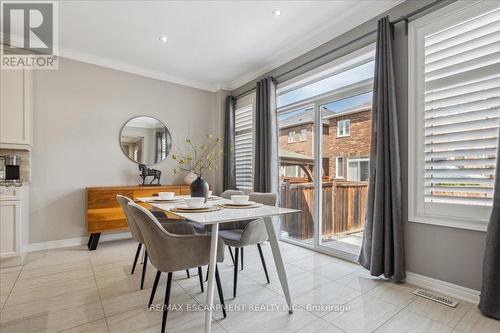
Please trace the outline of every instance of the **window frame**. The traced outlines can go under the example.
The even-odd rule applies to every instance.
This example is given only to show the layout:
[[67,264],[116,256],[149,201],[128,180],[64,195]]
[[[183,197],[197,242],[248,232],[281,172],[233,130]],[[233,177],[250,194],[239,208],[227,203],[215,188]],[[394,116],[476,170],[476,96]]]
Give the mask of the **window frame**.
[[[347,181],[359,182],[366,181],[368,180],[361,180],[361,166],[361,162],[368,162],[368,170],[369,168],[370,158],[368,157],[360,156],[356,156],[354,157],[348,157],[347,160],[347,178],[346,176]],[[352,162],[356,162],[357,166],[357,175],[356,180],[348,179],[350,178],[349,165]]]
[[295,136],[296,134],[294,130],[292,131],[288,131],[288,144],[292,143],[296,143]]
[[408,188],[413,190],[408,191],[408,222],[429,224],[478,231],[486,231],[492,207],[453,204],[445,203],[435,203],[425,202],[424,195],[425,186],[424,127],[425,122],[423,109],[424,93],[424,49],[423,40],[425,35],[441,28],[451,27],[461,21],[483,13],[487,10],[498,8],[498,4],[481,1],[470,3],[458,1],[409,23],[408,42],[408,170]]
[[[349,118],[344,119],[338,120],[337,121],[337,138],[348,137],[351,135],[350,128],[351,123]],[[346,132],[345,134],[340,134],[340,128],[341,128],[340,124],[342,124],[342,128],[342,129],[347,131]],[[347,126],[343,125],[343,124],[347,124]]]
[[300,131],[299,138],[299,142],[306,142],[307,140],[307,128],[302,128]]
[[[344,172],[344,156],[336,156],[335,161],[335,179],[345,179]],[[342,175],[339,176],[339,170],[341,170]],[[341,166],[339,169],[339,163]],[[341,160],[341,163],[338,161]]]

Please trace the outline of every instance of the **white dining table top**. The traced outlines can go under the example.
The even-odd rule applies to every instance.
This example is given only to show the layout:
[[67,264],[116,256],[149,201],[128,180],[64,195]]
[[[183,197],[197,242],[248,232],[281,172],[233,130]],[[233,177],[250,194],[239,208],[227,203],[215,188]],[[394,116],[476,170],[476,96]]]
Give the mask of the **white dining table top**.
[[[210,212],[193,213],[179,212],[172,212],[171,209],[184,204],[183,200],[171,203],[159,202],[155,202],[159,197],[141,197],[136,199],[161,210],[167,211],[177,216],[197,223],[206,225],[211,224],[255,219],[263,217],[270,217],[298,213],[300,210],[264,205],[257,208],[222,208],[221,210]],[[206,203],[217,205],[218,204],[230,203],[232,201],[221,198],[216,200],[210,200]],[[179,198],[188,197],[190,196],[179,196]]]

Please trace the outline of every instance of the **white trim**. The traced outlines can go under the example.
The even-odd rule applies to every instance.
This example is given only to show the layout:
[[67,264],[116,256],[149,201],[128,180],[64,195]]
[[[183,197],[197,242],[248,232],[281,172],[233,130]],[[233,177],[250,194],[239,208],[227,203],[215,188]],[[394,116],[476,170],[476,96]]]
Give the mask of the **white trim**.
[[465,301],[470,302],[474,304],[479,304],[479,299],[480,291],[447,282],[411,272],[406,272],[406,282],[413,285],[433,291],[437,292]]
[[163,72],[157,71],[123,62],[102,57],[96,56],[73,50],[64,48],[60,48],[60,55],[61,57],[82,62],[99,66],[133,74],[181,85],[212,92],[215,92],[224,88],[218,84],[210,84],[189,80],[179,76],[174,76]]
[[[28,245],[28,252],[38,251],[43,250],[68,247],[84,245],[88,243],[88,237],[78,237],[80,238],[65,239],[49,241],[46,242],[32,243]],[[102,234],[98,243],[103,242],[121,240],[125,239],[129,239],[132,237],[130,232],[122,232],[118,233]]]

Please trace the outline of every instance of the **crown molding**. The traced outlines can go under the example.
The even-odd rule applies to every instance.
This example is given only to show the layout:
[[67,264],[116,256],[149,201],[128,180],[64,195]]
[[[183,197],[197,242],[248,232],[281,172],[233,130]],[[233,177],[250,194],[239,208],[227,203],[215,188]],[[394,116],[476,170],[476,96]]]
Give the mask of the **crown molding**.
[[215,92],[220,89],[220,84],[208,84],[187,79],[179,76],[175,76],[159,71],[157,71],[123,62],[93,55],[70,49],[64,48],[60,48],[59,56],[65,58],[99,66],[146,77],[181,85],[206,91]]

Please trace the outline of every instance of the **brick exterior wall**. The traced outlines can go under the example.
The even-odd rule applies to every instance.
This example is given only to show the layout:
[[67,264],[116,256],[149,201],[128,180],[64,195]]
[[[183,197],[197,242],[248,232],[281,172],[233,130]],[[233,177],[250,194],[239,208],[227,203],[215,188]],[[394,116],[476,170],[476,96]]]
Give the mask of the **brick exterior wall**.
[[[312,123],[304,124],[280,129],[279,140],[279,147],[286,150],[306,155],[311,157],[313,156],[314,138],[312,130],[313,128]],[[292,143],[288,143],[288,133],[295,130],[295,142]],[[300,141],[300,133],[303,128],[307,129],[307,136],[305,141]]]
[[[329,124],[323,126],[323,167],[330,170],[325,170],[330,179],[335,178],[336,156],[344,156],[344,179],[347,179],[347,157],[368,157],[370,152],[371,136],[371,110],[369,110],[342,116],[329,118]],[[309,156],[313,156],[314,139],[312,130],[314,126],[310,123],[280,129],[279,136],[279,147],[286,150],[303,154]],[[337,137],[337,122],[345,119],[350,119],[350,135],[345,137]],[[307,137],[306,141],[300,141],[300,132],[302,128],[307,128]],[[288,133],[295,130],[295,143],[288,143]]]
[[[335,161],[337,156],[344,156],[344,178],[347,179],[347,157],[369,157],[371,142],[371,110],[369,110],[330,119],[330,134],[328,138],[328,154],[324,156],[329,156],[330,160],[330,177],[334,179],[336,172],[336,165]],[[345,137],[337,137],[337,122],[345,119],[350,119],[350,135]]]

